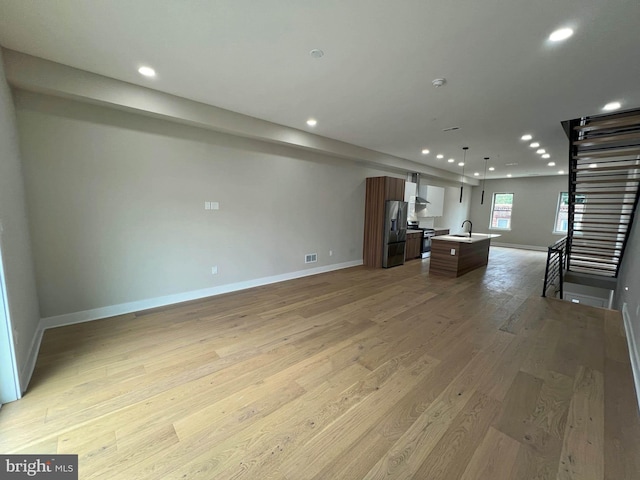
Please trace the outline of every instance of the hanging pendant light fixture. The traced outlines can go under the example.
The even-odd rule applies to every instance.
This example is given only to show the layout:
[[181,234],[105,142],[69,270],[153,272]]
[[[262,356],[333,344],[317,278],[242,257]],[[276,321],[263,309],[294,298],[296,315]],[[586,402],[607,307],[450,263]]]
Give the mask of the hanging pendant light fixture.
[[464,168],[466,164],[466,154],[469,147],[463,147],[464,154],[463,155],[462,169],[462,173],[460,191],[460,196],[459,203],[462,203],[463,195],[464,175]]
[[487,165],[489,158],[490,157],[484,157],[485,163],[484,173],[482,187],[481,206],[484,202],[485,189],[486,173],[487,169]]

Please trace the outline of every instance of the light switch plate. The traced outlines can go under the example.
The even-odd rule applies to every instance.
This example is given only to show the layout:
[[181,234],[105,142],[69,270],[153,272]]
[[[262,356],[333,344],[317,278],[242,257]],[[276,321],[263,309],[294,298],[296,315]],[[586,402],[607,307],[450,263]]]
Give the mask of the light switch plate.
[[214,210],[219,210],[219,202],[211,202],[211,209]]
[[453,256],[455,256],[456,252],[456,250],[457,249],[453,248],[450,250],[450,254]]
[[211,202],[206,201],[204,202],[205,204],[205,210],[210,210],[211,208]]

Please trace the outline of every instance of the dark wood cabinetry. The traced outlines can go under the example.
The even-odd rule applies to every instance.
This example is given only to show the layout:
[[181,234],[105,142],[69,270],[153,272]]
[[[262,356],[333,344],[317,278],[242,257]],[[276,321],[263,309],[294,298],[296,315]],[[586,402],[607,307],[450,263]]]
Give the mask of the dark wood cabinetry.
[[432,240],[429,275],[439,275],[455,278],[475,269],[479,268],[488,264],[488,258],[491,238],[473,241],[473,243],[459,242],[440,239],[436,236]]
[[365,217],[363,251],[363,264],[370,267],[378,268],[382,268],[384,226],[385,202],[391,200],[404,201],[405,180],[400,178],[384,177],[371,177],[366,179]]
[[407,233],[406,247],[405,252],[405,259],[409,260],[417,258],[421,258],[421,248],[423,236],[421,232],[416,233]]

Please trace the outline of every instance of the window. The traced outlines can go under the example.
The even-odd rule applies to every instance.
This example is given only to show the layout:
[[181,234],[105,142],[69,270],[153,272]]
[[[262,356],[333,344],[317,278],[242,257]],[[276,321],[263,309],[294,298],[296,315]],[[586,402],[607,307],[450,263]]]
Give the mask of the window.
[[569,205],[568,198],[568,192],[561,192],[559,195],[554,231],[554,233],[567,233],[568,229],[568,209]]
[[[559,195],[557,211],[556,212],[556,218],[553,233],[568,233],[568,222],[569,200],[568,192],[561,192]],[[575,222],[581,222],[586,201],[586,197],[583,195],[576,195],[576,202],[574,214]]]
[[511,221],[514,193],[494,193],[492,203],[490,229],[511,230]]

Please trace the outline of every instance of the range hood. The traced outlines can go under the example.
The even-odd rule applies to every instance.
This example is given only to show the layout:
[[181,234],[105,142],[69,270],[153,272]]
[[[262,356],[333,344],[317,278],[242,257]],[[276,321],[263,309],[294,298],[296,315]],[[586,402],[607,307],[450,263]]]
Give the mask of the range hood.
[[412,176],[412,181],[417,184],[416,185],[416,205],[423,205],[425,206],[430,203],[429,201],[424,198],[419,196],[420,178],[420,174],[418,173],[413,173]]

